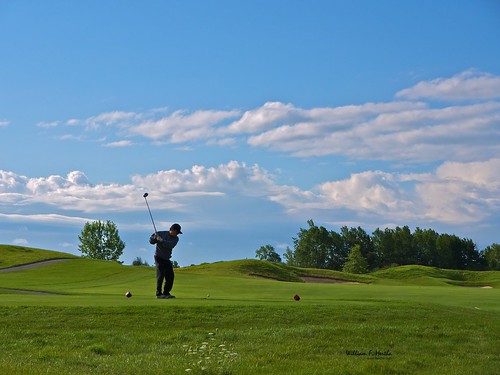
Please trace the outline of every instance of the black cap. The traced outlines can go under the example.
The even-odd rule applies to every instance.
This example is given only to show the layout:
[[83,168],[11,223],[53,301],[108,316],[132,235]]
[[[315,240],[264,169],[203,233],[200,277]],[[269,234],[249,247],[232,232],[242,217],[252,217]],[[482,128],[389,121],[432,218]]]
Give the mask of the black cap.
[[170,227],[170,230],[175,230],[180,234],[182,234],[181,227],[179,224],[175,223]]

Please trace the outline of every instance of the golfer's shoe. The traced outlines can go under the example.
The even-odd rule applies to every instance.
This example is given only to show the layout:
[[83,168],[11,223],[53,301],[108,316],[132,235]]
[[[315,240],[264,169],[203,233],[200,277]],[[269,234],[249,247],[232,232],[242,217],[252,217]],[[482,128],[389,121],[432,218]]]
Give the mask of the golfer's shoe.
[[168,294],[164,294],[164,298],[167,299],[171,299],[176,298],[175,296],[169,293]]
[[161,294],[160,295],[156,295],[156,298],[159,299],[163,299],[167,298],[165,295]]

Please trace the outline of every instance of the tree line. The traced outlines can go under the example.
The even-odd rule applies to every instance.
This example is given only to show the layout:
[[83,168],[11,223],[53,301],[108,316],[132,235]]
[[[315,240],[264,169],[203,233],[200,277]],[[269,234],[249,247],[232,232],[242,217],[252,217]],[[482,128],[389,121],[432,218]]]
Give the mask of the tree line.
[[[440,234],[433,230],[416,228],[413,232],[406,226],[382,230],[378,228],[370,235],[361,227],[351,227],[343,226],[339,232],[315,225],[313,220],[308,220],[308,229],[300,228],[297,237],[293,238],[294,249],[287,248],[283,256],[286,264],[300,267],[342,270],[349,272],[361,273],[398,265],[422,265],[448,269],[471,270],[500,270],[500,245],[495,243],[480,252],[472,240],[448,234]],[[270,245],[266,245],[256,251],[256,258],[282,262],[281,258]]]
[[[378,228],[370,235],[360,227],[342,227],[339,233],[314,224],[313,220],[308,220],[309,229],[300,228],[297,237],[293,238],[294,250],[287,248],[283,256],[287,264],[300,267],[329,269],[355,273],[362,273],[397,265],[422,265],[448,269],[471,270],[500,270],[500,245],[495,243],[480,252],[472,240],[448,234],[440,234],[433,230],[416,228],[413,232],[406,226],[382,230]],[[79,237],[80,243],[79,249],[83,255],[91,258],[118,261],[126,245],[120,238],[116,225],[111,221],[91,223],[86,223]],[[271,245],[265,245],[256,251],[257,258],[274,262],[283,262]],[[138,257],[133,265],[149,265]]]

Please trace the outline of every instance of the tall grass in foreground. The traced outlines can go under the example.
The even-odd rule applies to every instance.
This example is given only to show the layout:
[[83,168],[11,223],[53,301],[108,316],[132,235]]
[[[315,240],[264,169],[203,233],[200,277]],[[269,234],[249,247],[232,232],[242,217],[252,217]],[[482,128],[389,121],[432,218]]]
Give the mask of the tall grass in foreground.
[[7,374],[222,374],[480,374],[497,374],[500,367],[499,316],[495,312],[412,303],[372,303],[304,304],[292,302],[288,304],[268,303],[241,305],[175,305],[166,303],[155,306],[91,307],[0,307],[0,373]]

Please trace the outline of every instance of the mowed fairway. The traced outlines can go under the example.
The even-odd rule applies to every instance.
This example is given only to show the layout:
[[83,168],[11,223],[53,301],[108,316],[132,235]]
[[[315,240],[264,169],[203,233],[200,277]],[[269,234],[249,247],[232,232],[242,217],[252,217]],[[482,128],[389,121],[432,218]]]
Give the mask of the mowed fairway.
[[[75,258],[30,269],[0,273],[0,374],[176,374],[196,373],[211,374],[497,374],[500,367],[500,272],[473,273],[439,270],[422,267],[401,267],[366,276],[364,284],[287,282],[247,275],[254,274],[291,280],[301,275],[361,280],[353,276],[332,272],[276,267],[265,262],[249,261],[223,262],[177,270],[173,293],[179,298],[172,300],[154,299],[155,268],[124,266],[111,262]],[[36,261],[43,259],[44,251],[38,251]],[[124,297],[126,291],[132,291],[133,298]],[[292,300],[295,293],[301,297],[300,301]],[[0,246],[0,258],[5,259],[5,254]],[[56,257],[48,252],[46,258]]]

